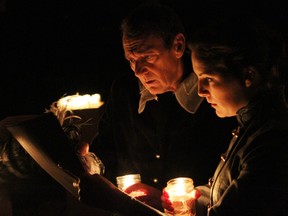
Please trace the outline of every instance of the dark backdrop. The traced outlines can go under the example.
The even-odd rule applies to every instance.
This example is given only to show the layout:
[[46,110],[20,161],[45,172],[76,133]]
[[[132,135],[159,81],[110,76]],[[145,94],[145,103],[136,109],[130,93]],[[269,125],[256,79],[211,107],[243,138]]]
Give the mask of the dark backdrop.
[[[144,1],[142,0],[62,0],[0,0],[1,22],[0,37],[1,41],[0,48],[1,59],[0,76],[0,119],[10,115],[42,113],[52,102],[57,100],[65,94],[87,94],[100,93],[104,101],[106,100],[112,80],[120,73],[132,73],[123,57],[119,27],[122,18],[133,8]],[[210,19],[218,15],[215,9],[226,4],[231,8],[243,10],[243,17],[247,13],[263,12],[265,19],[276,19],[279,26],[279,9],[284,12],[286,8],[275,0],[268,4],[263,1],[238,1],[212,0],[164,0],[162,1],[173,6],[188,27],[199,24],[198,19]],[[277,18],[274,18],[275,13]]]

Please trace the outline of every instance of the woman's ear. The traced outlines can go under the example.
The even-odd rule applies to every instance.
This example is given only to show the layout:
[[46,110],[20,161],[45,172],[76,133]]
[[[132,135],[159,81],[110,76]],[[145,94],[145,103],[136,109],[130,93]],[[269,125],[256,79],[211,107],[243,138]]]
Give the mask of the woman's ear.
[[246,87],[250,87],[254,84],[255,84],[258,79],[258,74],[257,70],[253,67],[247,67],[244,71],[244,79],[245,85]]
[[182,57],[185,50],[186,43],[185,42],[185,36],[181,33],[179,33],[175,36],[173,44],[173,48],[177,57],[177,58],[181,58]]

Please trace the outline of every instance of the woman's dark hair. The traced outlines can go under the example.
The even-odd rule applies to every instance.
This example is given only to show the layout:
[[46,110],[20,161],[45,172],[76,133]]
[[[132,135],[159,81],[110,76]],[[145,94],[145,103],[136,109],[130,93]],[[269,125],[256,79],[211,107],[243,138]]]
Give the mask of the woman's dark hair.
[[179,33],[186,34],[184,27],[179,17],[172,8],[167,5],[162,4],[158,3],[144,3],[136,8],[122,21],[121,26],[122,35],[124,35],[129,39],[144,39],[152,35],[161,38],[164,42],[167,47],[170,48],[175,37]]
[[253,19],[246,20],[245,18],[239,19],[239,17],[229,17],[231,18],[207,24],[205,27],[197,29],[192,35],[189,35],[188,42],[188,46],[211,72],[221,73],[223,75],[232,75],[242,80],[241,73],[245,68],[252,67],[260,73],[264,81],[269,88],[276,87],[283,84],[283,79],[282,68],[280,71],[279,63],[282,57],[283,51],[283,44],[279,32],[275,32],[270,29],[261,20]]

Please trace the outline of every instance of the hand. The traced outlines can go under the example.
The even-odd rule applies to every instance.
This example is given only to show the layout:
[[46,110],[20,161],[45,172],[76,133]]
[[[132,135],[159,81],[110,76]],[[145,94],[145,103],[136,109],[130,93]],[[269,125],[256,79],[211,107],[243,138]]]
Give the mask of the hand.
[[90,152],[89,151],[89,144],[86,142],[81,141],[77,143],[76,148],[78,154],[83,167],[87,173],[92,174],[90,175],[97,174],[104,175],[105,169],[105,167],[103,163],[100,158],[95,155],[94,153]]
[[161,200],[161,192],[160,190],[148,185],[141,183],[137,183],[133,185],[132,185],[125,189],[125,193],[130,194],[128,195],[132,196],[140,201],[145,203],[161,211],[163,211]]
[[89,150],[89,143],[83,141],[79,141],[81,142],[78,142],[76,146],[77,152],[78,152],[80,156],[86,156],[84,155],[88,154]]
[[[169,195],[167,191],[166,192],[166,188],[165,187],[162,191],[161,199],[162,205],[162,206],[165,210],[165,212],[173,215],[174,213],[174,209],[172,205],[173,204],[171,200],[169,199]],[[195,189],[194,189],[192,193],[192,197],[195,202],[201,195],[201,192],[199,190]]]
[[169,213],[173,215],[174,209],[172,206],[172,202],[169,199],[169,195],[167,191],[166,192],[165,187],[162,192],[161,198],[162,206],[165,210],[165,212]]
[[80,179],[80,200],[81,202],[91,206],[112,212],[118,212],[122,215],[153,216],[159,216],[159,213],[149,208],[141,202],[131,198],[130,196],[123,192],[108,180],[104,177],[97,174],[93,175],[87,175],[86,173],[82,173],[79,175]]

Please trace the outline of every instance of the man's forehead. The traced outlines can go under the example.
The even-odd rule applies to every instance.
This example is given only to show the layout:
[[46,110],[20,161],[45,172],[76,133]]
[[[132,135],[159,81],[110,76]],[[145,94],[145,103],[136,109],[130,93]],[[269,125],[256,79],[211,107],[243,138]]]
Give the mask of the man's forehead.
[[145,37],[146,38],[129,39],[124,36],[122,39],[123,47],[126,52],[136,52],[138,53],[145,52],[148,50],[155,48],[160,44],[163,45],[161,38],[158,38],[153,36]]

